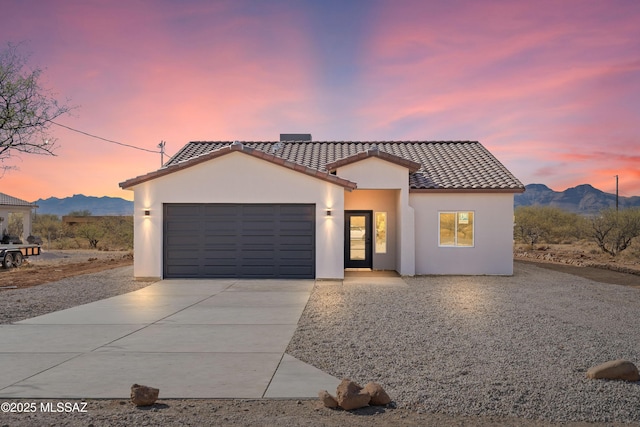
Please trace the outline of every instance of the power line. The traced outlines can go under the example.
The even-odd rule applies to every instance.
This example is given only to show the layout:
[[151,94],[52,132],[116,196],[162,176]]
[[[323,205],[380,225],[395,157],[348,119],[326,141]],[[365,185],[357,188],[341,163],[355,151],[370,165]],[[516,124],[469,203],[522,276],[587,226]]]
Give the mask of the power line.
[[53,124],[84,135],[104,141],[122,146],[139,150],[149,152],[156,154],[164,154],[164,151],[156,151],[135,146],[104,138],[82,131],[51,121]]

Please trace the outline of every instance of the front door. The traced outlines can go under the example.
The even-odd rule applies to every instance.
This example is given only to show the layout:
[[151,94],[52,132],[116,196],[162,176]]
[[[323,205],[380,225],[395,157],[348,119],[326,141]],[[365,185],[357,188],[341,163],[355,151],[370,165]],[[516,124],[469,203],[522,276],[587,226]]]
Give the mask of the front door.
[[372,211],[345,211],[345,268],[372,268]]

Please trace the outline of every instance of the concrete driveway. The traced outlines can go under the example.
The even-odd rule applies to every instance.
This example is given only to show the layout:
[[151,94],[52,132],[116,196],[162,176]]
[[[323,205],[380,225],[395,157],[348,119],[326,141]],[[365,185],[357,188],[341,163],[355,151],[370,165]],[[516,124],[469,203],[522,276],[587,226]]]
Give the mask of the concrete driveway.
[[137,383],[160,388],[160,398],[315,398],[320,389],[334,390],[339,380],[286,354],[285,350],[294,332],[314,285],[314,280],[251,280],[218,279],[214,280],[164,280],[134,292],[7,325],[0,325],[0,398],[129,398],[131,385]]

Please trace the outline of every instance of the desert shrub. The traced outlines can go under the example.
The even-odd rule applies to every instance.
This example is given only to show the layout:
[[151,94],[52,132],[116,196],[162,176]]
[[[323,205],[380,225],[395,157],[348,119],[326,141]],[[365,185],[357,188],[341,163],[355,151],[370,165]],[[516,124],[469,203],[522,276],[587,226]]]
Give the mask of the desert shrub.
[[[116,216],[110,217],[100,217],[91,222],[73,225],[64,224],[57,215],[39,214],[33,218],[33,234],[42,237],[46,248],[65,249],[76,249],[87,248],[105,250],[128,250],[133,248],[133,218]],[[91,216],[88,211],[75,212],[74,216]]]
[[123,250],[132,249],[134,236],[133,229],[133,217],[111,217],[107,218],[104,218],[101,225],[103,228],[104,232],[100,249],[109,250]]
[[607,209],[591,219],[591,236],[598,246],[603,252],[615,257],[621,252],[628,248],[640,234],[640,209],[634,208],[617,211],[616,209]]
[[71,249],[81,249],[85,247],[77,239],[73,237],[66,236],[62,236],[52,242],[51,248],[56,249],[64,250]]
[[49,214],[39,214],[34,216],[32,226],[32,233],[37,236],[40,236],[47,245],[47,247],[51,247],[52,243],[53,242],[64,235],[64,230],[63,223],[57,215]]
[[536,244],[543,243],[553,244],[556,243],[571,243],[583,237],[587,229],[586,226],[585,218],[573,213],[567,212],[557,208],[545,206],[522,206],[515,209],[515,220],[514,237],[516,241],[522,242],[528,244],[532,249]]
[[89,244],[89,247],[93,249],[112,250],[125,250],[133,248],[133,217],[126,217],[115,216],[111,217],[102,217],[93,222],[91,222],[74,227],[75,234],[76,238],[84,241]]

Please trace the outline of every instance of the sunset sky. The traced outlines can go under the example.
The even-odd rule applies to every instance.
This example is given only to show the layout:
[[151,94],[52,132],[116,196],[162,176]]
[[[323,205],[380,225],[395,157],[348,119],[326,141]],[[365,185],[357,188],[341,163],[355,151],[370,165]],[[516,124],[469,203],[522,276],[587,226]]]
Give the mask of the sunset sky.
[[[311,133],[314,140],[479,140],[525,184],[543,183],[558,191],[587,182],[606,192],[615,192],[615,175],[619,175],[621,196],[640,195],[640,0],[495,0],[487,1],[369,0],[91,1],[0,0],[0,42],[22,43],[19,51],[29,55],[29,66],[43,68],[43,85],[75,107],[72,114],[58,119],[60,124],[98,136],[152,150],[164,139],[169,156],[191,140],[276,140],[280,133]],[[19,167],[0,178],[0,191],[27,200],[78,194],[132,198],[133,192],[121,190],[117,183],[160,167],[160,155],[128,148],[53,126],[59,146],[56,156],[13,155],[9,164]]]

